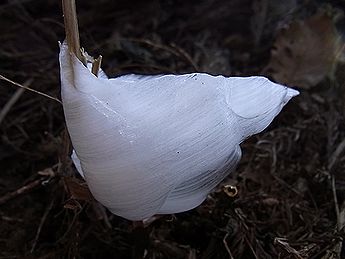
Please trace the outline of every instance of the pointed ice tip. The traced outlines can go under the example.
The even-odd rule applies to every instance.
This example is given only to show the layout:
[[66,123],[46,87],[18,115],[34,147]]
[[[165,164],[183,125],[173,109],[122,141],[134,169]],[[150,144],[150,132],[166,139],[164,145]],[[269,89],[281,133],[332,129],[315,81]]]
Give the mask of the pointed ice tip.
[[296,90],[291,88],[288,88],[288,94],[287,95],[291,97],[295,97],[295,96],[299,95],[299,91]]
[[287,88],[287,93],[284,99],[285,104],[286,103],[291,99],[296,96],[299,95],[299,91],[296,90],[291,88]]
[[228,99],[229,108],[239,116],[245,118],[250,119],[266,115],[276,110],[275,116],[288,101],[293,97],[299,94],[299,92],[286,86],[275,83],[264,77],[258,76],[253,76],[251,77],[243,77],[241,78],[237,77],[229,78],[228,83],[230,91]]

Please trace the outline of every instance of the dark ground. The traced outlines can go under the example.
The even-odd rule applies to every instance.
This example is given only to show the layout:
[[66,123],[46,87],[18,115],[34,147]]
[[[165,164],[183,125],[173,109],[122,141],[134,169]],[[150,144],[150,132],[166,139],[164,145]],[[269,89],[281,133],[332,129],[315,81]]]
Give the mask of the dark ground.
[[[143,73],[183,73],[196,71],[228,75],[266,75],[278,82],[295,86],[302,92],[282,112],[266,131],[251,138],[242,145],[244,155],[239,167],[224,183],[236,185],[240,193],[232,199],[220,187],[200,207],[188,212],[160,218],[145,229],[133,229],[131,222],[110,214],[90,198],[83,182],[75,173],[67,156],[69,148],[65,132],[62,106],[57,102],[28,91],[23,91],[8,82],[0,81],[0,258],[144,258],[228,258],[258,258],[345,258],[344,230],[345,218],[345,125],[344,114],[345,72],[343,44],[338,37],[345,29],[341,10],[345,8],[345,1],[268,1],[235,0],[223,1],[170,1],[98,0],[100,1],[77,1],[82,46],[92,55],[103,54],[103,67],[108,74],[113,76],[130,72]],[[7,0],[0,3],[0,74],[59,99],[58,41],[65,39],[60,0]]]

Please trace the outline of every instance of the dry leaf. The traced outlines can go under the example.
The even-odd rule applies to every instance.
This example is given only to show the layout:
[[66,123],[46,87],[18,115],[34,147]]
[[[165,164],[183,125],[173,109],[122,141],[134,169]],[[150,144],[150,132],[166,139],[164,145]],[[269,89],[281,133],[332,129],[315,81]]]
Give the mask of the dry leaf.
[[277,81],[292,86],[296,86],[308,89],[316,85],[327,76],[333,75],[338,58],[343,46],[340,35],[337,32],[332,18],[325,14],[317,14],[304,21],[293,22],[288,28],[282,30],[278,35],[271,54],[271,58],[268,66],[263,70],[270,75]]
[[85,201],[92,201],[93,199],[93,197],[86,183],[76,178],[69,177],[65,177],[64,180],[65,185],[71,195],[72,200],[73,199]]

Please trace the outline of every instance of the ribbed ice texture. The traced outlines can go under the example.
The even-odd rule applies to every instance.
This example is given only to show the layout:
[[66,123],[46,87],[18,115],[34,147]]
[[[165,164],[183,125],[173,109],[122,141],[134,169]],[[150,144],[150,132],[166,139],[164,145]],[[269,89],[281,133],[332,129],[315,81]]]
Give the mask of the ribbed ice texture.
[[265,129],[288,101],[299,92],[274,83],[263,77],[227,77],[197,73],[182,75],[145,76],[129,75],[111,79],[97,78],[73,56],[69,54],[66,45],[62,45],[60,55],[62,98],[67,125],[75,151],[72,157],[77,168],[86,180],[91,191],[95,198],[115,214],[131,220],[141,220],[157,214],[182,212],[198,206],[212,189],[224,179],[236,166],[241,156],[240,143],[246,138]]

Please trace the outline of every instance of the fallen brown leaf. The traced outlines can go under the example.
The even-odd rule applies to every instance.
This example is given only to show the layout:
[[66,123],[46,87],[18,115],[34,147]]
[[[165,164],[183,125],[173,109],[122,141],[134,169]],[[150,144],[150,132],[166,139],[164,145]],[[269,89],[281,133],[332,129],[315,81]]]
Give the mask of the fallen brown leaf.
[[67,189],[70,194],[72,199],[80,200],[85,201],[92,201],[93,199],[93,197],[86,183],[76,178],[70,177],[65,177],[64,180],[65,185]]
[[278,82],[307,89],[311,88],[319,83],[327,76],[331,76],[335,71],[336,65],[344,44],[334,25],[332,18],[326,14],[317,14],[304,21],[297,21],[290,24],[288,28],[281,30],[276,39],[269,63],[263,72],[269,74]]

